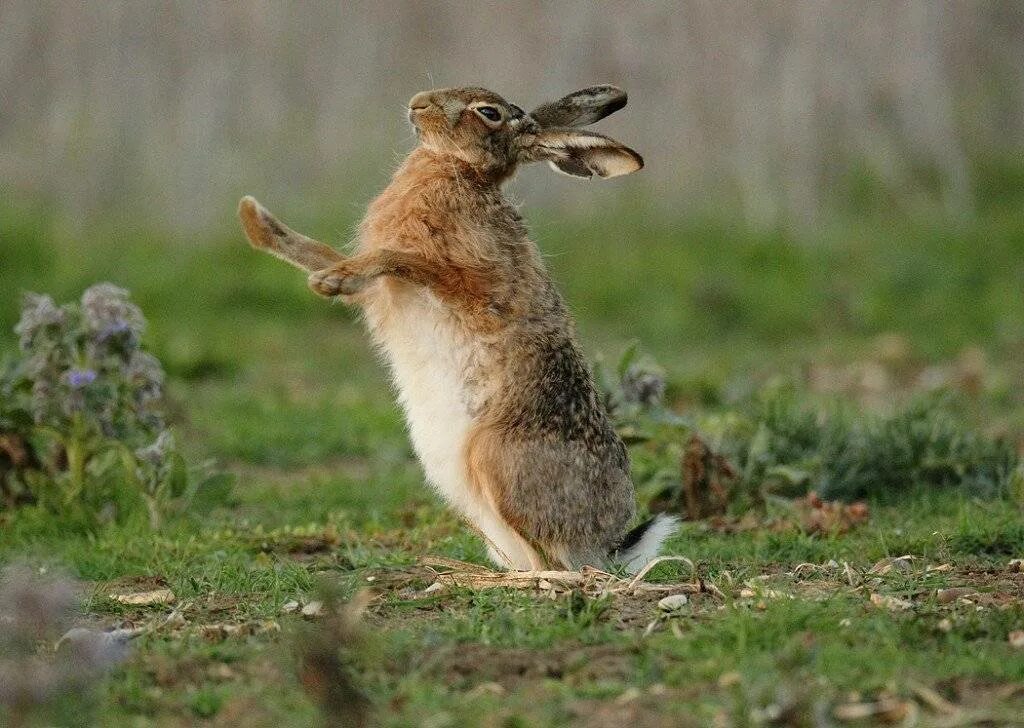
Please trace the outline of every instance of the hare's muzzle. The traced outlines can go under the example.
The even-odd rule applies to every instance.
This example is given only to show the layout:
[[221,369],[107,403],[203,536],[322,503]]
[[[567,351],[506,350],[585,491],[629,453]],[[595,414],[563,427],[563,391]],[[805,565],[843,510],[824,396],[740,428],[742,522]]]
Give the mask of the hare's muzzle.
[[419,92],[410,100],[408,105],[411,112],[428,108],[430,106],[434,103],[431,92]]
[[408,117],[410,122],[415,124],[417,118],[424,112],[432,107],[436,107],[434,100],[429,92],[420,92],[413,97],[409,102],[408,107]]

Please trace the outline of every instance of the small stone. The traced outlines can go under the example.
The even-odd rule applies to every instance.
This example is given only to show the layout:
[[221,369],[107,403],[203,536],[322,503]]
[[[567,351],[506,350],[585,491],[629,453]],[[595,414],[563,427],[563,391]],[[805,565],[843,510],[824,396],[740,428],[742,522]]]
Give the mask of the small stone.
[[870,600],[874,605],[884,607],[893,611],[902,610],[907,610],[913,606],[912,602],[892,596],[882,595],[875,593],[871,593]]
[[742,680],[740,673],[735,671],[730,671],[722,674],[718,679],[718,686],[722,688],[729,688],[740,684]]
[[323,604],[319,601],[311,601],[301,608],[301,613],[302,615],[309,618],[321,616],[323,613]]
[[636,700],[641,697],[641,693],[639,689],[635,687],[629,687],[615,699],[615,704],[623,705]]
[[282,613],[292,613],[298,610],[300,606],[298,601],[294,600],[291,600],[282,605],[281,610]]
[[228,633],[223,624],[209,624],[205,625],[201,625],[198,630],[203,639],[208,642],[215,643],[223,641],[227,636]]
[[1011,646],[1017,649],[1024,649],[1024,630],[1016,630],[1010,632],[1008,636],[1008,641]]
[[485,682],[479,684],[473,688],[466,694],[468,698],[473,698],[486,695],[493,696],[501,696],[505,694],[506,690],[501,684],[494,682]]
[[176,598],[171,590],[165,588],[148,591],[128,593],[113,593],[109,595],[111,599],[125,605],[140,606],[147,606],[173,603]]
[[937,627],[940,631],[944,633],[948,633],[952,630],[953,626],[952,622],[949,618],[944,618],[938,622]]
[[178,629],[184,627],[187,623],[187,621],[179,609],[175,609],[168,616],[164,622],[164,625],[173,629]]
[[220,681],[227,681],[235,679],[237,676],[237,672],[228,665],[219,661],[210,666],[208,670],[208,674],[212,679]]
[[108,631],[100,631],[79,627],[68,630],[58,641],[56,647],[58,651],[68,648],[83,649],[91,652],[108,651],[112,654],[121,655],[129,641],[142,633],[143,629],[116,629]]
[[976,590],[970,587],[955,587],[944,589],[938,589],[936,593],[938,604],[948,604],[955,601],[960,598],[976,594]]
[[912,560],[916,557],[909,555],[905,555],[894,559],[892,563],[892,567],[902,572],[909,572],[912,567]]
[[884,576],[894,570],[905,573],[910,571],[912,567],[912,561],[915,557],[911,555],[905,555],[898,557],[892,557],[883,559],[875,563],[871,568],[868,573],[874,575]]
[[1009,561],[1007,566],[1007,570],[1013,572],[1024,572],[1024,559],[1018,558]]
[[664,597],[657,603],[660,609],[666,612],[670,612],[677,611],[688,603],[688,597],[684,594],[677,594]]

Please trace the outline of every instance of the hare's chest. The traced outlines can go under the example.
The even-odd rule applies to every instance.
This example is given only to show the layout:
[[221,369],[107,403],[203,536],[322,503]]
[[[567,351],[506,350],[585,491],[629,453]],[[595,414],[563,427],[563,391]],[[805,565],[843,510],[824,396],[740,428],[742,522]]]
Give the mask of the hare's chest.
[[479,381],[480,357],[476,346],[447,309],[428,292],[420,289],[396,294],[382,293],[382,297],[366,306],[366,317],[373,337],[386,356],[406,418],[413,446],[429,480],[450,503],[466,511],[470,496],[463,457],[464,446],[481,396],[475,383]]

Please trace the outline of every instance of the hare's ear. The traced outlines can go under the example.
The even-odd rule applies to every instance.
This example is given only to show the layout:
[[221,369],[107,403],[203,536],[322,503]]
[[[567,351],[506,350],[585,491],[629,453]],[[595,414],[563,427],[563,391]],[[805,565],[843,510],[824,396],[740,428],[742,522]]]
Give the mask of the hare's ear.
[[536,120],[541,127],[577,127],[592,124],[625,106],[627,102],[627,94],[616,86],[602,85],[583,89],[567,95],[556,101],[544,104],[532,111],[530,115]]
[[635,172],[644,167],[644,161],[638,153],[613,139],[597,133],[572,129],[546,129],[538,132],[529,149],[530,159],[548,161],[554,169],[571,176],[587,178],[595,174],[605,179]]

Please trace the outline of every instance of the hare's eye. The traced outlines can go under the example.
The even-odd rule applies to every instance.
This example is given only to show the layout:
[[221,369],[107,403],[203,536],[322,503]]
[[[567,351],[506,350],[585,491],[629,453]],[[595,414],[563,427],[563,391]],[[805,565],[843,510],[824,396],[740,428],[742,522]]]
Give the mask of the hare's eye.
[[480,106],[475,108],[475,111],[486,119],[492,122],[497,122],[501,120],[501,112],[496,108],[492,106]]

